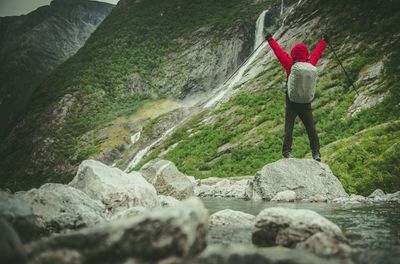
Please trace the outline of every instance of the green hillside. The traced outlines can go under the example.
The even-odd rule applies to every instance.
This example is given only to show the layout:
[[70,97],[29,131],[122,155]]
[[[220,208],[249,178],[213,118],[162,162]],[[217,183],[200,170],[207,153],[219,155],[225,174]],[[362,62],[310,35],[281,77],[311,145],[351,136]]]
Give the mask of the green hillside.
[[[65,182],[71,179],[81,161],[101,152],[101,146],[96,142],[85,144],[83,136],[90,131],[100,128],[116,118],[132,114],[147,102],[173,95],[153,83],[153,78],[165,71],[164,66],[172,54],[178,54],[194,44],[192,36],[195,31],[205,27],[209,29],[207,38],[216,44],[222,39],[231,37],[228,29],[247,24],[253,25],[258,15],[271,1],[255,4],[249,0],[173,0],[169,1],[155,0],[151,1],[126,1],[123,6],[115,8],[93,34],[77,54],[56,69],[38,88],[25,115],[15,129],[1,146],[0,163],[3,178],[0,186],[15,189],[23,189],[40,185],[45,182]],[[132,73],[137,74],[147,89],[138,93],[129,90],[129,79]]]
[[[14,190],[27,189],[48,182],[69,182],[74,175],[81,161],[101,155],[109,148],[124,151],[116,164],[122,168],[140,145],[155,141],[149,135],[163,134],[156,129],[175,110],[180,107],[179,100],[188,95],[196,96],[199,88],[203,93],[213,89],[240,64],[251,51],[254,40],[254,26],[259,14],[273,5],[279,10],[280,1],[226,0],[172,0],[132,1],[117,6],[98,28],[76,55],[63,64],[40,85],[25,115],[0,147],[1,187]],[[400,120],[399,46],[400,38],[400,5],[384,0],[302,1],[288,17],[283,28],[286,37],[301,41],[313,48],[324,33],[329,34],[357,89],[353,89],[328,48],[320,64],[320,76],[313,108],[322,147],[322,156],[342,182],[348,192],[366,194],[379,187],[388,192],[400,190],[400,156],[399,152]],[[264,69],[255,77],[236,88],[237,94],[227,102],[193,116],[147,155],[137,167],[158,156],[172,161],[185,173],[199,178],[252,175],[266,164],[280,159],[284,117],[284,88],[286,77],[280,64],[275,59],[263,65]],[[309,157],[308,141],[303,125],[298,121],[294,131],[294,157]],[[226,45],[232,40],[242,43],[242,49],[235,51],[235,58],[227,62],[222,59],[232,55],[233,46]],[[204,75],[201,70],[216,71],[211,65],[225,67],[220,76]],[[138,129],[143,133],[138,143],[126,143]],[[199,50],[206,50],[199,58],[195,53]],[[289,50],[288,42],[283,42],[284,49]],[[204,80],[213,79],[206,88]],[[281,27],[281,21],[277,21],[275,28]]]
[[[328,33],[356,86],[358,93],[373,96],[385,94],[383,101],[352,116],[350,110],[357,95],[348,82],[328,48],[322,60],[329,60],[328,64],[320,74],[316,99],[313,104],[315,117],[322,147],[322,156],[350,193],[368,194],[378,187],[390,192],[400,190],[400,101],[399,64],[400,6],[388,1],[344,1],[322,1],[305,4],[289,17],[291,25],[299,26],[317,17],[321,20],[315,25],[303,32],[303,41],[313,47],[324,32]],[[174,146],[163,158],[173,161],[185,173],[201,178],[212,176],[223,177],[238,175],[252,175],[264,165],[280,159],[284,117],[284,83],[286,78],[280,65],[276,61],[271,63],[257,77],[238,87],[239,91],[235,97],[211,112],[202,113],[182,127],[149,155],[137,168],[170,147]],[[294,157],[305,157],[309,155],[308,139],[302,124],[298,121],[294,131]],[[382,73],[368,79],[370,68],[383,63]]]

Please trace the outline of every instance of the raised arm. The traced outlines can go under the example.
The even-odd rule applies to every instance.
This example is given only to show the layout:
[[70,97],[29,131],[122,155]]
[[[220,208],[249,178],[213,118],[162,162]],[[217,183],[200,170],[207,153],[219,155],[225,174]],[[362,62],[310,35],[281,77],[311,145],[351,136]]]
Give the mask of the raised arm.
[[325,39],[321,39],[312,53],[309,60],[311,61],[309,62],[315,66],[316,66],[322,55],[327,45],[327,41]]
[[287,76],[289,76],[290,72],[290,70],[293,60],[289,56],[272,37],[270,37],[267,39],[270,46],[274,52],[279,61],[286,71]]

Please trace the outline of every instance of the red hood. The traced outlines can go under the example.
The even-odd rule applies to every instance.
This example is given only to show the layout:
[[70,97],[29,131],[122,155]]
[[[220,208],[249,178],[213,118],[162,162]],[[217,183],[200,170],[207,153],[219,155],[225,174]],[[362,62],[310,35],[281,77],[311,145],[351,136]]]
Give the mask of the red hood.
[[308,50],[307,45],[303,44],[296,44],[291,51],[291,57],[297,61],[303,62],[308,60],[310,56],[310,54]]

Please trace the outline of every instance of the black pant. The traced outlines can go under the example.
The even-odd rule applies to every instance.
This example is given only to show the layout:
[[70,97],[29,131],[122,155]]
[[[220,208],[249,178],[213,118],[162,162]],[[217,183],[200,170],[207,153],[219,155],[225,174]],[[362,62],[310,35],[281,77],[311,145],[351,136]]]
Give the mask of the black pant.
[[319,154],[320,147],[319,142],[319,138],[315,128],[315,126],[312,114],[311,103],[304,104],[294,103],[289,100],[288,96],[286,96],[285,124],[285,131],[283,143],[283,148],[282,150],[283,154],[292,152],[292,145],[293,129],[296,117],[299,116],[306,129],[308,136],[311,150],[313,154]]

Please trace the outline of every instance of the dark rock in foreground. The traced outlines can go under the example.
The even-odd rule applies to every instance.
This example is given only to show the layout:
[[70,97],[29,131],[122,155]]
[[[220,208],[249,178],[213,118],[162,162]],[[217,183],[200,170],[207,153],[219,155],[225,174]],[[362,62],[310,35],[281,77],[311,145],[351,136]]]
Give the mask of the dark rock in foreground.
[[208,213],[199,198],[191,198],[174,207],[160,208],[150,212],[146,212],[136,217],[120,219],[103,225],[43,239],[25,246],[28,256],[32,263],[119,263],[129,259],[148,262],[152,263],[161,260],[173,259],[179,263],[200,253],[206,246],[206,240]]

